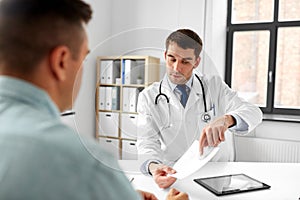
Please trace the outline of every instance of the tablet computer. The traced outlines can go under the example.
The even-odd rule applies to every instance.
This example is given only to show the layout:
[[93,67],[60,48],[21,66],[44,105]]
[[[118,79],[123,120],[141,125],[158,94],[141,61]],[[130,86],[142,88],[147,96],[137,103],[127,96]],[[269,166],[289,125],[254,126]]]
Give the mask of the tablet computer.
[[232,175],[227,175],[221,176],[202,178],[194,179],[194,181],[210,191],[216,195],[219,196],[238,193],[253,191],[257,190],[268,189],[270,188],[270,186],[266,184],[248,176],[244,174],[230,174]]

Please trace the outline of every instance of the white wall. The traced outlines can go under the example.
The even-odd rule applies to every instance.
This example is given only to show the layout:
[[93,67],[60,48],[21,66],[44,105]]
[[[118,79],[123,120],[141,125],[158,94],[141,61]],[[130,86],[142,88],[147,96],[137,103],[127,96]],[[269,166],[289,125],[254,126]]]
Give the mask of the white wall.
[[83,66],[84,67],[82,80],[81,89],[76,101],[74,104],[73,109],[76,113],[74,118],[75,120],[76,129],[82,134],[91,137],[95,137],[95,125],[96,121],[95,108],[96,66],[96,56],[101,55],[105,55],[110,53],[110,46],[104,44],[102,48],[96,48],[102,43],[110,37],[111,33],[111,11],[112,9],[110,0],[86,0],[92,6],[93,12],[93,17],[87,27],[87,31],[89,40],[89,47],[91,51],[84,63]]
[[188,28],[192,29],[198,33],[204,39],[205,19],[204,15],[206,5],[204,0],[145,0],[87,0],[91,5],[94,11],[92,20],[87,27],[90,48],[92,52],[87,58],[84,64],[84,70],[81,90],[73,108],[76,112],[75,119],[77,128],[79,132],[89,136],[94,137],[95,133],[95,111],[96,61],[96,56],[105,55],[142,54],[152,55],[158,57],[163,61],[164,42],[168,34],[179,28]]
[[296,141],[300,142],[300,123],[290,122],[285,122],[267,121],[263,121],[263,123],[259,125],[253,135],[254,137],[261,138],[272,139],[285,140]]
[[160,58],[163,63],[164,42],[167,36],[173,31],[179,28],[191,28],[203,36],[204,18],[204,0],[189,0],[185,1],[181,0],[142,0],[144,1],[134,0],[120,1],[116,0],[113,1],[112,22],[112,34],[114,38],[112,44],[113,48],[111,53],[115,55],[134,54],[145,54],[154,56]]
[[[96,73],[96,56],[105,55],[144,54],[160,57],[163,63],[164,40],[170,32],[179,28],[190,28],[197,32],[204,41],[204,50],[202,53],[202,60],[201,71],[217,74],[224,78],[225,71],[226,19],[227,5],[227,1],[211,0],[108,0],[87,0],[91,5],[94,11],[92,20],[87,27],[91,52],[84,65],[84,71],[81,90],[74,107],[76,113],[75,118],[77,129],[82,133],[89,136],[94,137],[95,133],[95,107]],[[300,124],[295,123],[271,122],[264,122],[255,133],[257,137],[287,137],[292,140],[299,140],[299,136]]]
[[[205,53],[208,55],[205,57],[204,64],[205,72],[213,73],[220,75],[224,80],[225,72],[225,60],[226,44],[226,40],[227,6],[227,1],[210,0],[206,0],[206,9],[205,22],[206,20],[205,33],[204,41],[205,47]],[[210,71],[215,70],[217,71]]]

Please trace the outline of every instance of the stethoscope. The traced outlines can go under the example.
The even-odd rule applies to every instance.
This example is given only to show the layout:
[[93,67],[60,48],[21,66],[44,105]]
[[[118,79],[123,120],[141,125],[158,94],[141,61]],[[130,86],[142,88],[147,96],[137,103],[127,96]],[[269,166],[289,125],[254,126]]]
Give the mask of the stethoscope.
[[[205,112],[202,114],[201,119],[203,122],[208,123],[211,119],[211,117],[209,113],[208,112],[207,107],[205,94],[204,87],[203,83],[197,74],[194,74],[200,83],[201,86],[203,99],[204,109]],[[168,106],[169,104],[169,99],[166,94],[162,93],[161,89],[163,80],[161,80],[159,88],[159,93],[155,98],[155,105],[158,105],[158,100],[160,96],[162,96],[166,99]],[[170,107],[169,110],[170,112]],[[170,113],[169,114],[170,116]]]

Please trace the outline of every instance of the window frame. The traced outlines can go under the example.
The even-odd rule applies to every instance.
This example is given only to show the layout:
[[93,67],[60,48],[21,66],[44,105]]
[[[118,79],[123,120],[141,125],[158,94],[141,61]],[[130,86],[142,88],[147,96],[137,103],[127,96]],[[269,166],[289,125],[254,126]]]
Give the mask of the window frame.
[[227,0],[227,11],[226,46],[226,56],[225,77],[225,81],[231,88],[232,78],[232,69],[233,47],[233,40],[234,32],[241,31],[257,31],[264,30],[270,31],[269,51],[268,66],[268,78],[267,76],[268,85],[267,83],[266,107],[260,107],[264,114],[272,114],[295,115],[299,115],[300,109],[278,108],[274,108],[275,92],[275,86],[276,64],[277,42],[278,28],[287,27],[300,27],[300,21],[278,21],[279,13],[279,0],[274,0],[274,9],[273,13],[274,21],[272,22],[265,22],[245,23],[231,24],[232,12],[232,4],[233,0]]

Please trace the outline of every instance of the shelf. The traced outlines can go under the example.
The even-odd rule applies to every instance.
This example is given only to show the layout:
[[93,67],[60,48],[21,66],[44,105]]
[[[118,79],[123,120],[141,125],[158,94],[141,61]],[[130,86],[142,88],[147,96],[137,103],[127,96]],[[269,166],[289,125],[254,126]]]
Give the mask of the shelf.
[[[136,148],[133,142],[136,142],[137,132],[137,122],[138,114],[136,110],[137,99],[139,92],[153,83],[159,81],[160,77],[159,76],[160,60],[161,59],[149,56],[129,56],[101,56],[97,57],[97,78],[95,103],[96,116],[98,122],[96,128],[96,132],[95,136],[97,139],[102,138],[102,145],[114,147],[118,146],[118,152],[112,152],[120,158],[123,156],[122,150],[123,142],[126,146],[126,149],[131,151]],[[137,84],[137,80],[140,76],[142,79],[142,84]],[[113,141],[105,141],[105,139],[111,140]],[[125,151],[126,157],[128,156]]]

